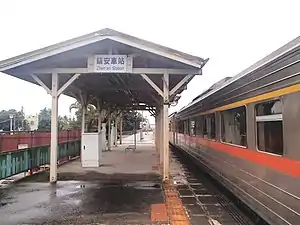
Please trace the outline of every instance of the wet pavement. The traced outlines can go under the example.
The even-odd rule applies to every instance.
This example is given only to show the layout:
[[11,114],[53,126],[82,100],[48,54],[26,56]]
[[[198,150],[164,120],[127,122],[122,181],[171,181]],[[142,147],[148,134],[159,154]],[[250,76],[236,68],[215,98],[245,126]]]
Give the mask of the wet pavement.
[[150,217],[150,212],[151,204],[163,203],[163,194],[159,182],[143,181],[131,183],[117,182],[105,182],[61,181],[53,186],[47,183],[35,183],[27,182],[14,184],[11,188],[0,189],[0,224],[6,225],[27,224],[124,224],[151,224]]
[[124,144],[113,148],[111,152],[103,152],[102,166],[95,168],[82,168],[79,159],[65,164],[58,167],[58,183],[55,185],[49,185],[49,171],[45,171],[34,175],[26,177],[20,181],[5,186],[0,189],[0,225],[39,224],[90,224],[121,225],[125,224],[136,225],[151,224],[151,210],[153,205],[164,204],[164,197],[161,185],[161,178],[157,166],[158,160],[155,149],[153,145],[153,135],[145,135],[144,141],[138,141],[137,151],[123,151],[127,146],[131,144],[133,140],[133,136],[124,137]]

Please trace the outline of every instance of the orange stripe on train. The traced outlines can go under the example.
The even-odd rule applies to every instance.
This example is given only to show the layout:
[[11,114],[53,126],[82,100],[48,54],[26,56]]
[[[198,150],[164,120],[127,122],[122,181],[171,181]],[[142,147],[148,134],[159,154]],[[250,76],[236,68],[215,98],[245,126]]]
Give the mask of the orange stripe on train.
[[247,160],[273,169],[287,174],[296,177],[300,177],[300,162],[295,160],[290,159],[279,156],[271,155],[265,153],[259,152],[245,148],[240,147],[218,142],[205,139],[198,137],[194,137],[184,136],[193,142],[209,147],[214,150],[225,152],[233,156]]

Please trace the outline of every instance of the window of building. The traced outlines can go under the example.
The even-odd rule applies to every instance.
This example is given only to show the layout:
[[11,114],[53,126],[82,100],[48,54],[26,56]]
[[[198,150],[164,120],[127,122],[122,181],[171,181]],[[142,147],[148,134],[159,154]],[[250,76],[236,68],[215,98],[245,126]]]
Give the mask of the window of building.
[[256,108],[256,116],[257,138],[257,144],[258,150],[267,152],[279,155],[283,155],[283,135],[282,112],[282,104],[280,100],[271,101],[262,103],[256,105],[255,110]]
[[216,135],[215,120],[215,114],[211,114],[203,116],[203,137],[206,138],[211,139],[215,139]]
[[245,106],[227,110],[221,112],[221,138],[222,142],[224,142],[237,145],[246,146],[247,146],[246,124],[246,110]]

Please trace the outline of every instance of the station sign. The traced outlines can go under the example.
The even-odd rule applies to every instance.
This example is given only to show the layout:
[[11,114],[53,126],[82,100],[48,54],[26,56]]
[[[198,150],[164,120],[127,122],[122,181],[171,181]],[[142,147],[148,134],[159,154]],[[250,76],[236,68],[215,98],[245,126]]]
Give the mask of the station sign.
[[94,56],[89,58],[88,63],[88,68],[89,72],[102,73],[131,73],[132,71],[132,57],[128,57],[127,55],[96,55]]

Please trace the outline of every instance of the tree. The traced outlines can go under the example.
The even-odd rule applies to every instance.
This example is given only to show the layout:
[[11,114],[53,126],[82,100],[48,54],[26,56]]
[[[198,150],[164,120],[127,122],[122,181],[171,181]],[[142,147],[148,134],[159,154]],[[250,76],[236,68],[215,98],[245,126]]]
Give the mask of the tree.
[[[140,122],[145,121],[145,118],[142,117],[141,113],[131,110],[124,110],[126,111],[122,111],[123,119],[123,130],[126,131],[132,131],[134,128],[134,124],[136,120],[137,127],[139,126]],[[98,113],[99,113],[94,105],[88,104],[87,109],[86,119],[87,123],[87,127],[88,131],[97,130],[98,118]],[[82,115],[82,111],[81,104],[77,101],[69,106],[70,112],[74,109],[76,118],[70,121],[70,128],[73,129],[80,129],[81,127]],[[107,118],[105,118],[104,122],[107,122]]]
[[[88,131],[97,130],[97,126],[98,114],[97,110],[95,106],[91,104],[88,104],[87,106],[86,117],[87,125],[87,129]],[[72,119],[70,123],[70,128],[73,129],[79,129],[81,128],[82,116],[82,108],[80,102],[76,101],[75,103],[71,104],[69,108],[70,112],[71,112],[74,108],[75,112],[76,119]]]
[[136,121],[137,127],[138,127],[140,123],[141,122],[143,121],[143,117],[142,117],[141,113],[135,111],[129,110],[123,112],[123,130],[126,131],[130,131],[134,130],[134,124]]
[[[45,108],[41,110],[39,114],[39,123],[38,130],[41,131],[50,131],[51,129],[51,109],[47,108]],[[58,129],[60,130],[77,129],[73,127],[72,127],[74,120],[73,120],[65,115],[66,116],[58,116]]]
[[51,109],[45,107],[44,109],[40,110],[40,112],[38,116],[39,120],[38,129],[40,131],[50,131],[51,129]]
[[23,106],[20,111],[19,111],[15,109],[4,110],[0,111],[0,130],[6,131],[10,131],[10,115],[13,115],[14,117],[12,121],[13,124],[12,125],[13,130],[28,130],[29,128],[28,121],[25,120],[25,114],[23,108]]
[[70,124],[71,119],[70,119],[65,115],[66,116],[61,117],[63,116],[58,116],[58,129],[61,130],[67,130],[71,129]]

